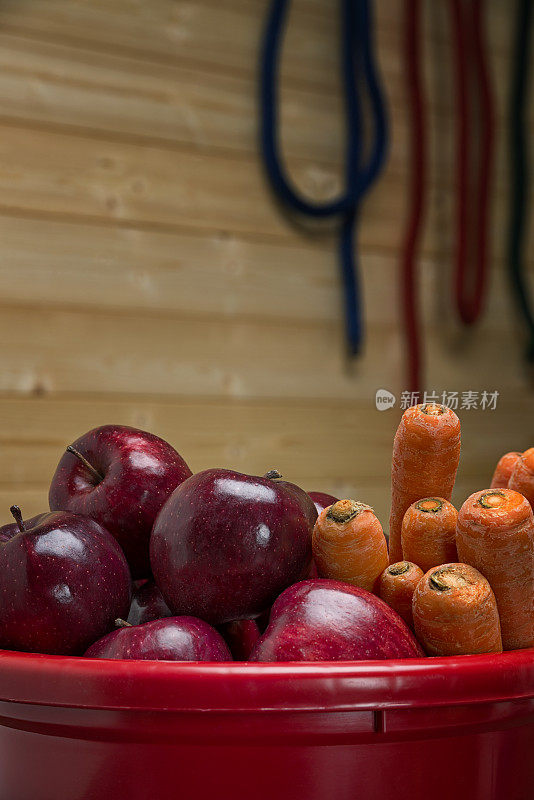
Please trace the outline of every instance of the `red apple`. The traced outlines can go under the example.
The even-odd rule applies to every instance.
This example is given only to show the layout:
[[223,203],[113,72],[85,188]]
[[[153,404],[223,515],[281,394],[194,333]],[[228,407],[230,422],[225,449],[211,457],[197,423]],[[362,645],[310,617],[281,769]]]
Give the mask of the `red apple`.
[[271,605],[280,592],[303,575],[311,560],[311,540],[309,519],[296,496],[275,480],[247,475],[225,469],[212,469],[194,475],[182,483],[172,494],[159,513],[151,535],[150,552],[153,574],[167,604],[175,615],[184,614],[199,617],[215,625],[239,619],[254,618]]
[[45,513],[23,523],[19,508],[13,505],[12,511],[17,520],[18,532],[0,545],[0,648],[50,654],[79,655],[94,641],[112,629],[115,618],[127,613],[130,603],[131,579],[126,559],[116,540],[95,520],[68,512]]
[[[12,522],[0,527],[0,542],[8,541],[16,535],[21,532],[20,523],[18,522]],[[35,527],[43,518],[47,516],[49,512],[46,512],[27,519],[23,523],[23,528],[28,530]],[[18,518],[17,505],[12,508],[12,514],[14,510]]]
[[225,640],[235,661],[247,661],[256,643],[260,636],[260,630],[256,620],[237,620],[225,624],[219,627],[219,631]]
[[336,502],[338,502],[338,498],[326,493],[314,491],[311,491],[307,493],[314,503],[314,504],[319,515],[323,510]]
[[310,531],[312,531],[316,520],[318,516],[314,501],[311,499],[310,495],[294,483],[284,480],[282,474],[277,470],[271,470],[263,476],[276,481],[279,485],[284,487],[288,491],[293,494],[302,507],[308,519],[310,526]]
[[62,456],[52,481],[49,496],[51,511],[64,510],[89,516],[105,527],[118,541],[125,553],[134,579],[150,576],[149,540],[154,520],[163,504],[175,488],[185,479],[191,475],[191,471],[179,454],[167,442],[152,434],[125,426],[108,425],[91,430],[75,441]]
[[202,620],[183,616],[155,620],[140,625],[132,626],[120,619],[116,621],[120,627],[94,643],[86,652],[85,656],[91,658],[186,661],[232,661],[232,656],[222,636],[213,628]]
[[332,580],[314,579],[294,584],[282,593],[272,608],[268,627],[257,643],[251,655],[250,661],[323,661],[389,659],[419,657],[425,655],[409,628],[399,615],[376,596],[365,590]]
[[130,608],[127,620],[130,625],[138,625],[154,620],[172,616],[172,613],[166,604],[160,591],[156,584],[151,580],[143,581],[142,585],[134,586]]
[[[302,507],[308,519],[310,527],[310,536],[312,535],[314,526],[318,516],[316,505],[310,495],[297,485],[291,482],[283,480],[281,474],[276,470],[270,470],[264,477],[276,480],[279,485],[284,487],[288,491],[293,494]],[[318,572],[313,558],[303,574],[299,576],[299,579],[318,577]]]
[[[261,635],[263,634],[268,626],[271,609],[272,608],[268,608],[259,615],[255,620],[258,626]],[[314,567],[313,561],[311,563]]]

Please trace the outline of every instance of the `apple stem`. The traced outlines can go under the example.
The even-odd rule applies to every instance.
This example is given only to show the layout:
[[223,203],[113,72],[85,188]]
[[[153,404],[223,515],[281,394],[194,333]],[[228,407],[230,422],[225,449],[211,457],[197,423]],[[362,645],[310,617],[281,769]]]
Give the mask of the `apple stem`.
[[89,461],[78,451],[70,444],[65,450],[78,458],[81,462],[99,482],[103,481],[103,477]]
[[24,532],[25,530],[21,511],[18,505],[13,505],[10,507],[10,511],[16,522],[18,526],[20,532]]
[[121,618],[117,618],[114,623],[117,628],[133,627],[130,623]]
[[280,479],[283,477],[281,473],[277,470],[276,469],[272,469],[265,473],[263,477],[266,479]]

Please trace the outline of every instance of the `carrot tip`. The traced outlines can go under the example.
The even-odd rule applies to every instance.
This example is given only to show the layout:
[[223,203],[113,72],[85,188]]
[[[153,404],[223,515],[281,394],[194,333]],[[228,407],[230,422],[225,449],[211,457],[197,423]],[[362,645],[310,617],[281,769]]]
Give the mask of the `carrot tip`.
[[426,513],[430,512],[435,513],[441,510],[443,506],[442,499],[430,497],[432,498],[425,498],[417,502],[415,507],[419,510]]
[[462,588],[471,582],[454,567],[441,567],[433,572],[429,579],[429,588],[442,592],[454,588]]
[[495,490],[491,490],[484,493],[478,498],[478,504],[487,509],[494,509],[499,508],[506,503],[506,496],[503,491]]
[[348,499],[343,499],[333,504],[327,511],[327,517],[339,523],[344,523],[349,521],[364,511],[374,511],[369,505],[356,501]]
[[405,573],[409,571],[412,563],[406,561],[402,561],[391,565],[387,569],[388,573],[393,576],[397,576]]
[[437,416],[445,413],[445,408],[443,405],[434,403],[426,403],[419,408],[424,413],[431,415]]

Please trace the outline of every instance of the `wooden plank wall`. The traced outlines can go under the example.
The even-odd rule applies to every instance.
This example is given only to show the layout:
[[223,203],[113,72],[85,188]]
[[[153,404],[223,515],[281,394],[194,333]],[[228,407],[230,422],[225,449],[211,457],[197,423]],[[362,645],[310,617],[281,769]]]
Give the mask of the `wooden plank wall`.
[[[379,58],[389,102],[393,138],[387,170],[365,204],[360,235],[368,333],[365,356],[352,366],[344,360],[335,242],[330,235],[305,235],[283,219],[266,190],[257,154],[256,68],[260,33],[268,0],[4,0],[0,9],[0,518],[5,519],[8,505],[17,501],[28,515],[44,509],[50,476],[65,444],[90,427],[110,421],[145,427],[174,442],[195,470],[220,464],[260,473],[274,466],[305,487],[352,495],[375,505],[384,522],[387,518],[391,441],[400,411],[376,412],[373,395],[380,386],[399,394],[405,384],[396,279],[406,206],[408,122],[401,42],[402,0],[377,1]],[[488,28],[498,108],[499,133],[492,224],[491,295],[485,320],[469,335],[456,326],[450,304],[454,152],[453,95],[447,3],[426,0],[424,52],[432,165],[421,265],[429,389],[501,391],[497,411],[464,413],[464,453],[456,500],[488,483],[494,460],[503,450],[534,444],[533,393],[520,356],[520,341],[504,278],[504,241],[507,201],[505,120],[511,25],[508,0],[491,0]],[[339,187],[343,132],[337,72],[337,32],[333,0],[295,0],[283,60],[283,142],[288,165],[299,186],[315,199],[333,195]],[[530,234],[529,265],[534,272],[534,248]]]

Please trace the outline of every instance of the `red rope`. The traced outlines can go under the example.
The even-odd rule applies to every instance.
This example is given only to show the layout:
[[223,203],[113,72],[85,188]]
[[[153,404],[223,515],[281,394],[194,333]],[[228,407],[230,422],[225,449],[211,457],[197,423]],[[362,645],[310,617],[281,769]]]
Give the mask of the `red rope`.
[[421,0],[406,0],[405,5],[404,33],[407,88],[410,106],[412,134],[410,156],[409,216],[403,249],[401,265],[402,277],[402,289],[408,368],[408,388],[410,392],[419,392],[421,388],[422,354],[421,356],[419,301],[416,279],[416,257],[422,229],[426,175],[426,139],[424,127],[424,98],[420,73],[421,51]]
[[472,310],[470,322],[475,321],[482,311],[485,299],[490,251],[489,219],[495,132],[495,115],[487,52],[483,19],[483,0],[474,0],[473,11],[473,38],[475,65],[478,72],[478,81],[480,93],[480,152],[478,178],[477,230],[478,240],[476,281],[471,306]]
[[467,233],[469,161],[468,108],[468,76],[466,38],[470,43],[470,37],[465,37],[461,0],[451,0],[450,6],[452,16],[453,42],[455,50],[456,82],[456,108],[457,126],[456,159],[457,172],[456,177],[457,191],[456,214],[456,259],[454,276],[455,284],[455,295],[460,317],[464,319],[464,293],[468,240]]
[[[450,0],[456,68],[457,141],[457,178],[455,280],[454,280],[457,309],[461,320],[468,325],[474,323],[480,315],[484,304],[487,283],[489,206],[494,137],[494,113],[482,20],[483,0],[471,0],[466,4],[460,0]],[[480,142],[476,178],[470,174],[471,156],[478,138]],[[471,134],[473,110],[477,105],[480,131],[478,137]]]

